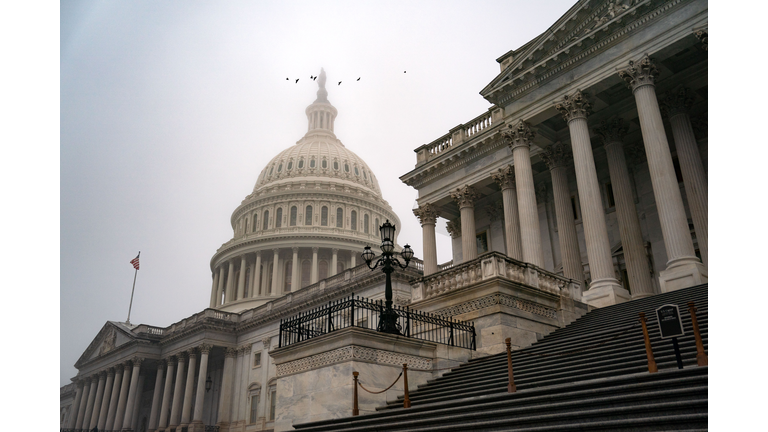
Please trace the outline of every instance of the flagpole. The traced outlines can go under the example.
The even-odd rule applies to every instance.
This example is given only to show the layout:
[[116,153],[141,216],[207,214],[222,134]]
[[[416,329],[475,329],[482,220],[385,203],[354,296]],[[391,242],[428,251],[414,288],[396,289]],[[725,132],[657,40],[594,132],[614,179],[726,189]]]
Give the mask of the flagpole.
[[[130,324],[130,316],[132,305],[133,295],[134,297],[135,284],[137,276],[138,268],[135,268],[135,274],[132,289],[131,299],[130,301],[128,315],[126,322],[126,324]],[[137,254],[137,258],[139,257],[140,253],[140,251],[138,256]]]

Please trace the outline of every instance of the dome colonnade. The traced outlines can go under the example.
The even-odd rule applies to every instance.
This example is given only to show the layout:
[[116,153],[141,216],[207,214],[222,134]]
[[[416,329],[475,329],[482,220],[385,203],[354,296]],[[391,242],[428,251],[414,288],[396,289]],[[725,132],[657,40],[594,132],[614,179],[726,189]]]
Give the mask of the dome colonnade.
[[210,307],[231,311],[255,307],[273,298],[304,287],[357,265],[357,257],[365,245],[377,242],[379,226],[387,219],[399,226],[399,220],[382,196],[376,177],[364,161],[344,146],[333,132],[337,111],[328,100],[325,85],[325,73],[321,72],[316,101],[306,109],[309,130],[297,143],[275,156],[260,173],[254,189],[233,213],[231,220],[234,237],[220,248],[211,260],[212,282]]

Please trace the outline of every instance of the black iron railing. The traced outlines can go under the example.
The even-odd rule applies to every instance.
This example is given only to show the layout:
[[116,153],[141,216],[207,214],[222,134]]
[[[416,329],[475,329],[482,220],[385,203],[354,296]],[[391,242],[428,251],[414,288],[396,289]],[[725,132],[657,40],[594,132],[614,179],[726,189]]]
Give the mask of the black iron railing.
[[[299,314],[288,319],[281,320],[278,346],[283,347],[329,333],[343,328],[356,327],[376,330],[379,325],[379,318],[384,308],[383,301],[373,301],[353,295],[347,298],[330,302],[326,305]],[[476,350],[476,335],[473,323],[444,318],[425,312],[393,306],[397,316],[397,327],[403,336],[453,346]]]

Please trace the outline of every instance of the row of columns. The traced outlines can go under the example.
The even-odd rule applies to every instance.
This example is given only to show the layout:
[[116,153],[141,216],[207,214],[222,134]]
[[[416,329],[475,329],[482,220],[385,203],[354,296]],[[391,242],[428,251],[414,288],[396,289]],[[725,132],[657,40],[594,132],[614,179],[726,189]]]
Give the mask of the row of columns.
[[96,427],[100,430],[134,430],[138,420],[138,405],[144,377],[140,373],[142,359],[135,356],[132,360],[98,373],[77,383],[72,415],[68,428],[91,430]]
[[[660,274],[662,292],[706,282],[707,244],[707,182],[688,113],[693,100],[686,89],[668,95],[664,104],[671,123],[703,263],[696,258],[661,116],[661,111],[655,95],[654,80],[658,73],[647,55],[636,65],[630,61],[630,67],[618,74],[630,84],[636,99],[642,134],[668,258],[667,269]],[[568,124],[571,141],[571,152],[561,142],[551,146],[541,155],[551,172],[564,276],[583,283],[583,273],[566,172],[572,158],[575,170],[588,259],[592,281],[585,297],[594,299],[598,305],[611,304],[626,300],[629,296],[616,279],[587,120],[592,108],[585,94],[579,91],[554,104]],[[542,267],[544,262],[529,147],[535,136],[528,123],[521,120],[502,135],[512,150],[514,164],[500,169],[491,176],[501,187],[505,221],[505,241],[508,256]],[[641,298],[654,293],[631,187],[622,141],[627,129],[621,119],[601,123],[594,131],[602,139],[607,155],[623,249],[634,298]],[[461,210],[462,253],[465,262],[476,258],[474,215],[474,200],[478,197],[471,186],[463,186],[450,194]],[[413,211],[422,223],[424,244],[424,275],[437,272],[434,231],[437,212],[431,204],[426,203]]]
[[[214,270],[212,287],[211,292],[210,307],[215,307],[238,300],[260,296],[274,296],[280,292],[279,281],[279,266],[280,248],[276,248],[272,251],[272,280],[270,286],[262,287],[262,254],[270,251],[255,251],[255,259],[250,266],[250,280],[246,281],[246,270],[249,266],[246,254],[229,260],[221,264]],[[300,274],[299,247],[292,247],[292,265],[291,270],[292,292],[300,289]],[[318,247],[312,247],[312,260],[310,276],[310,284],[318,283],[319,273]],[[328,276],[333,276],[337,274],[339,248],[333,248]],[[351,267],[356,266],[356,253],[350,252]],[[239,261],[239,276],[235,282],[236,265]],[[251,289],[246,295],[245,290],[247,284]],[[222,303],[223,294],[226,293],[226,297]]]

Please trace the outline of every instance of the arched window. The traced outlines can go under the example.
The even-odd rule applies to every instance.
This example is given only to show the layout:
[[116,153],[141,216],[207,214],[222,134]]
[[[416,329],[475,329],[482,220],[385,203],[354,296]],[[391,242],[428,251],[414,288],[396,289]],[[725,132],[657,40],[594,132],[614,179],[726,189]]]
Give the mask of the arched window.
[[275,227],[278,228],[282,226],[282,208],[278,208],[276,211],[275,223]]
[[313,157],[310,161],[310,168],[315,168],[315,160]]
[[269,211],[267,209],[264,213],[263,222],[263,230],[267,230],[268,228],[269,215]]
[[297,208],[296,206],[292,206],[290,212],[290,226],[296,226],[297,220]]
[[298,168],[301,169],[302,169],[304,165],[304,161],[303,158],[299,160],[298,164]]
[[337,171],[339,170],[339,166],[338,161],[334,161],[333,165],[333,169]]
[[309,260],[305,260],[302,262],[301,273],[301,284],[302,288],[307,286],[310,284],[311,272],[311,263]]
[[246,270],[245,277],[244,291],[243,295],[244,299],[249,297],[249,293],[251,290],[250,285],[251,287],[251,270],[249,266]]
[[[265,291],[264,289],[264,285],[260,279],[259,281],[258,280],[259,286],[258,295],[260,296],[264,295]],[[265,273],[264,272],[264,265],[260,265],[259,272],[260,278],[261,280],[262,279]]]
[[336,227],[339,228],[343,228],[343,208],[339,207],[336,212]]
[[257,228],[257,214],[254,213],[253,218],[252,228],[252,232],[255,232]]
[[244,219],[244,233],[247,233],[248,231],[248,219],[246,219],[248,218]]
[[344,165],[344,171],[348,173],[350,171],[349,168],[349,166],[346,162]]
[[327,160],[325,159],[323,159],[321,165],[323,169],[326,169],[327,167]]
[[321,209],[321,225],[324,226],[328,226],[328,207],[324,205]]
[[271,292],[272,288],[273,274],[273,266],[274,265],[270,264],[267,271],[268,272],[267,283],[266,287],[265,292],[273,295],[277,293],[275,293]]
[[291,289],[292,283],[292,261],[288,260],[285,264],[284,277],[284,285],[283,292],[288,293],[286,292],[291,292],[292,288]]
[[308,226],[312,225],[312,206],[307,206],[305,210],[305,225]]
[[358,230],[357,229],[357,213],[354,209],[351,213],[351,229],[354,231]]
[[369,232],[369,216],[370,215],[366,214],[364,216],[364,231],[367,235]]
[[318,280],[322,280],[327,278],[328,276],[328,272],[329,266],[327,261],[323,260],[319,262],[318,267]]
[[292,169],[293,163],[292,161],[289,161],[287,166],[287,170],[291,171],[290,170]]

